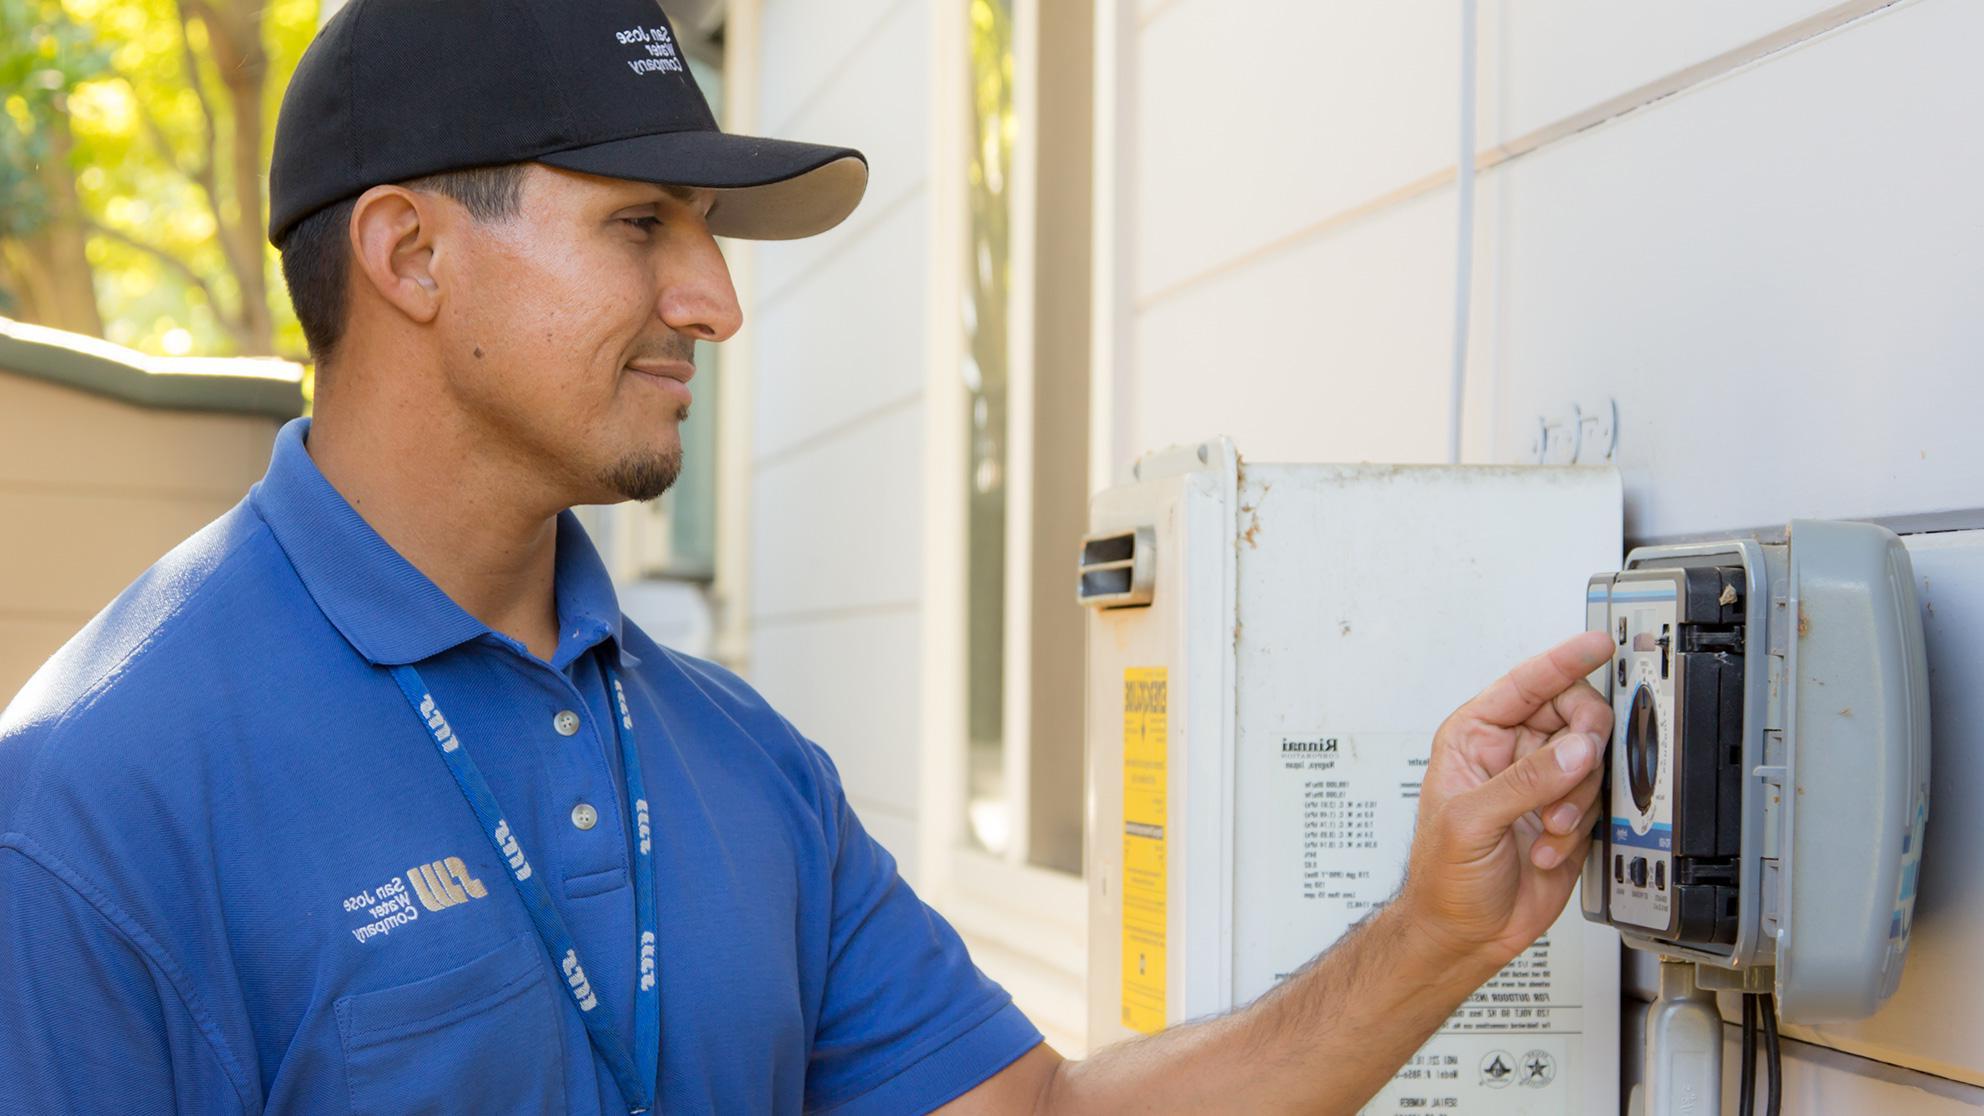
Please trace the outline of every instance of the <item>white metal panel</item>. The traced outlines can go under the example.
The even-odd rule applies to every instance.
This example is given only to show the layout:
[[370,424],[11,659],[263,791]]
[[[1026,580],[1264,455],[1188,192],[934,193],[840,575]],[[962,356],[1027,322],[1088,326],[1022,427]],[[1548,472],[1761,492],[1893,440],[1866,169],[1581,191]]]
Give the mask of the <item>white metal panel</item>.
[[[1167,1017],[1171,1022],[1232,1008],[1328,946],[1347,924],[1342,904],[1305,898],[1306,803],[1287,801],[1281,737],[1323,731],[1398,748],[1401,770],[1410,772],[1444,714],[1522,657],[1582,629],[1582,579],[1620,560],[1620,483],[1611,471],[1249,465],[1242,480],[1218,465],[1221,443],[1210,443],[1204,466],[1186,449],[1143,460],[1140,482],[1108,490],[1092,504],[1092,530],[1146,527],[1155,530],[1157,584],[1150,606],[1097,612],[1090,621],[1089,658],[1091,1040],[1099,1045],[1122,1035],[1124,911],[1124,669],[1164,665],[1171,685],[1167,796]],[[1583,1112],[1616,1092],[1618,950],[1612,932],[1586,925],[1573,908],[1527,964],[1555,984],[1550,1002],[1522,1001],[1553,1016],[1530,1015],[1518,1054],[1533,1047],[1556,1059],[1563,1088],[1511,1091],[1497,1112]],[[1401,870],[1414,806],[1388,774],[1383,825],[1388,862],[1372,871],[1373,902],[1388,896]],[[1443,1036],[1440,1052],[1478,1061],[1506,1036]],[[1555,1026],[1583,1037],[1540,1034]]]
[[1979,508],[1984,449],[1972,414],[1984,344],[1984,216],[1973,185],[1984,172],[1984,133],[1972,120],[1984,86],[1972,45],[1984,38],[1984,5],[1938,0],[1907,6],[1509,164],[1491,176],[1503,192],[1499,378],[1496,459],[1521,459],[1538,416],[1578,399],[1616,397],[1620,409],[1619,462],[1627,474],[1629,535],[1654,538],[1781,524],[1794,517],[1891,517]]
[[1145,311],[1137,320],[1136,444],[1145,447],[1176,443],[1219,429],[1260,460],[1443,461],[1450,366],[1455,218],[1452,191],[1446,189],[1200,284]]
[[[932,12],[924,3],[897,3],[868,40],[790,117],[767,110],[760,120],[779,122],[775,130],[768,124],[764,134],[858,148],[868,158],[870,181],[861,204],[842,226],[823,235],[790,241],[755,242],[755,286],[760,299],[777,298],[793,279],[818,267],[825,258],[845,251],[873,225],[901,207],[926,183],[929,171],[931,87],[937,73],[956,72],[933,67],[930,49]],[[890,292],[905,307],[914,306],[924,287],[916,274],[925,254],[917,247],[894,255],[899,287],[873,289]],[[836,14],[841,6],[815,2],[821,13]],[[893,316],[892,324],[920,316],[907,312]]]
[[923,411],[913,402],[757,468],[752,501],[752,615],[760,619],[889,605],[913,605],[921,597],[921,501],[923,477],[911,464],[921,457]]
[[1491,144],[1503,142],[1772,33],[1834,5],[1838,0],[1769,0],[1733,5],[1713,0],[1680,0],[1655,6],[1594,4],[1581,0],[1488,0],[1482,4],[1481,24],[1501,45],[1498,58],[1481,60],[1501,104],[1497,121],[1484,120],[1484,140]]
[[[1241,491],[1237,635],[1238,696],[1233,989],[1237,1003],[1258,996],[1340,935],[1368,903],[1385,901],[1401,880],[1417,803],[1416,788],[1434,731],[1446,715],[1521,660],[1584,630],[1582,580],[1617,565],[1621,555],[1619,478],[1607,469],[1248,465]],[[1462,1111],[1579,1113],[1599,1110],[1617,1090],[1617,934],[1584,921],[1573,902],[1506,988],[1489,988],[1470,1008],[1549,1013],[1520,1019],[1518,1028],[1436,1038],[1437,1053],[1459,1057],[1461,1081],[1432,1093],[1459,1091]],[[1534,1047],[1556,1061],[1556,1088],[1513,1088],[1492,1097],[1471,1084],[1484,1060],[1513,1041],[1512,1062]],[[1288,754],[1284,740],[1336,742],[1325,756]],[[1408,1084],[1395,1106],[1410,1104],[1427,1085]],[[1319,820],[1325,810],[1349,811],[1350,821]]]
[[920,193],[828,259],[780,298],[759,301],[755,331],[754,457],[764,459],[883,407],[919,395],[923,385],[927,315],[891,312],[887,307],[913,305],[920,295],[921,274],[917,266],[927,232],[925,199]]
[[[1161,666],[1168,672],[1165,925],[1167,1025],[1230,1008],[1227,967],[1229,849],[1224,839],[1230,801],[1225,779],[1233,730],[1232,586],[1235,478],[1230,458],[1210,470],[1165,468],[1154,472],[1147,457],[1143,483],[1111,489],[1093,498],[1091,531],[1151,528],[1155,538],[1155,588],[1151,606],[1092,612],[1088,627],[1088,762],[1089,1004],[1088,1043],[1098,1048],[1133,1034],[1123,1023],[1123,919],[1125,670]],[[1189,449],[1170,451],[1173,462],[1192,458]]]
[[1136,95],[1128,109],[1135,132],[1135,295],[1138,300],[1242,253],[1455,162],[1458,121],[1459,5],[1418,5],[1369,0],[1333,3],[1290,3],[1273,0],[1183,0],[1144,28],[1133,64]]
[[778,710],[833,757],[849,794],[908,816],[916,812],[919,763],[920,611],[913,607],[892,607],[881,610],[757,622],[753,628],[752,680]]

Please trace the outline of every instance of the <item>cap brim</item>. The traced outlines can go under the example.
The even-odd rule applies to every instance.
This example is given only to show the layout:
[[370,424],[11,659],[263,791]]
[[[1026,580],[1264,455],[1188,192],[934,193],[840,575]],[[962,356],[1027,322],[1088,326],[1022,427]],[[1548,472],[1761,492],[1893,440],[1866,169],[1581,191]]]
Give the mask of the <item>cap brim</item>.
[[852,149],[709,131],[689,131],[646,135],[536,156],[537,162],[602,176],[719,191],[709,215],[710,230],[718,236],[765,240],[797,239],[826,231],[841,223],[856,207],[865,192],[868,175],[864,156]]

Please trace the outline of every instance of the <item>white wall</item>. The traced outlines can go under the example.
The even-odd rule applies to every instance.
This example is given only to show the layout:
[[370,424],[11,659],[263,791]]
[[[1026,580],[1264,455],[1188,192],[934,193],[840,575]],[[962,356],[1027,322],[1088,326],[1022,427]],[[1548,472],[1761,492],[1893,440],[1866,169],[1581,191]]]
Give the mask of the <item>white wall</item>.
[[[1766,0],[1738,7],[1695,0],[1646,9],[1560,0],[1483,0],[1479,20],[1477,197],[1463,456],[1472,461],[1525,461],[1539,417],[1616,400],[1630,537],[1646,540],[1779,526],[1794,516],[1874,517],[1908,531],[1984,526],[1984,439],[1972,437],[1984,348],[1984,208],[1975,201],[1984,145],[1971,111],[1984,97],[1971,45],[1984,39],[1984,8],[1964,0]],[[1361,0],[1105,0],[1099,6],[1097,480],[1153,447],[1225,432],[1255,460],[1437,460],[1445,454],[1455,286],[1460,7]],[[748,641],[753,680],[836,757],[858,810],[915,878],[929,874],[942,749],[932,710],[953,699],[925,668],[952,586],[940,584],[955,527],[924,475],[946,456],[929,438],[950,402],[929,378],[954,285],[931,247],[956,188],[931,179],[945,132],[930,115],[953,72],[932,61],[947,11],[932,0],[755,0],[751,91],[756,131],[860,145],[875,167],[869,198],[846,227],[814,240],[749,249]],[[1868,1024],[1802,1035],[1787,1111],[1912,1110],[1926,1097],[1984,1105],[1984,990],[1960,959],[1984,933],[1984,890],[1965,869],[1974,840],[1958,804],[1984,785],[1963,684],[1984,607],[1984,544],[1979,535],[1914,536],[1938,664],[1938,781],[1913,962],[1897,1000]]]
[[930,6],[917,0],[763,0],[758,9],[754,129],[764,134],[855,146],[868,154],[872,171],[866,199],[844,226],[812,240],[731,247],[752,254],[745,329],[750,331],[749,674],[772,702],[833,755],[862,822],[896,855],[913,884],[917,877],[917,799],[923,478],[921,474],[925,324]]
[[897,858],[907,879],[958,926],[980,967],[1005,986],[1058,1050],[1084,1052],[1080,882],[964,858],[959,840],[963,782],[963,508],[965,465],[960,294],[964,276],[965,5],[921,0],[732,0],[726,66],[732,100],[751,109],[730,125],[763,134],[856,146],[870,158],[871,180],[865,201],[842,228],[807,241],[729,246],[741,276],[747,324],[726,367],[748,375],[748,429],[733,434],[726,460],[749,480],[725,505],[750,507],[742,530],[719,534],[749,554],[742,570],[718,576],[723,596],[747,601],[743,637],[725,644],[771,701],[831,753],[864,824]]
[[[1984,391],[1984,213],[1974,184],[1984,171],[1984,71],[1974,63],[1984,6],[1949,0],[1631,6],[1489,0],[1480,8],[1478,186],[1465,459],[1523,462],[1540,416],[1616,399],[1631,539],[1779,527],[1794,516],[1878,518],[1902,529],[1984,527],[1984,446],[1975,419]],[[1445,456],[1454,306],[1460,5],[1264,0],[1119,0],[1102,31],[1116,51],[1116,134],[1102,154],[1116,169],[1101,239],[1119,285],[1098,300],[1121,309],[1100,376],[1108,475],[1148,448],[1224,432],[1254,459],[1424,461]],[[1916,951],[1899,997],[1870,1023],[1800,1035],[1865,1057],[1797,1048],[1786,1112],[1927,1111],[1984,1104],[1984,987],[1956,944],[1984,941],[1984,886],[1967,866],[1976,846],[1963,811],[1984,778],[1964,757],[1984,745],[1962,683],[1936,687],[1938,777],[1929,848]],[[1984,554],[1974,536],[1916,537],[1926,599],[1953,613],[1984,597]],[[1984,649],[1978,627],[1931,618],[1936,660],[1950,680]]]
[[[1579,400],[1617,398],[1621,414],[1620,461],[1635,489],[1630,529],[1640,538],[1779,523],[1793,514],[1894,517],[1975,508],[1969,415],[1929,403],[1962,395],[1984,363],[1984,270],[1974,263],[1984,224],[1970,181],[1984,166],[1984,136],[1965,119],[1983,88],[1964,45],[1984,26],[1984,10],[1955,1],[1905,3],[1489,169],[1480,180],[1468,447],[1475,460],[1521,460],[1537,418]],[[1451,184],[1392,197],[1453,163],[1459,23],[1451,7],[1174,0],[1138,29],[1131,144],[1136,171],[1132,247],[1134,449],[1226,430],[1256,457],[1427,459],[1443,454],[1456,222]],[[1754,7],[1724,18],[1719,5],[1685,5],[1658,27],[1609,8],[1488,4],[1482,12],[1482,140],[1489,147],[1770,30]],[[1819,4],[1772,4],[1785,21]]]

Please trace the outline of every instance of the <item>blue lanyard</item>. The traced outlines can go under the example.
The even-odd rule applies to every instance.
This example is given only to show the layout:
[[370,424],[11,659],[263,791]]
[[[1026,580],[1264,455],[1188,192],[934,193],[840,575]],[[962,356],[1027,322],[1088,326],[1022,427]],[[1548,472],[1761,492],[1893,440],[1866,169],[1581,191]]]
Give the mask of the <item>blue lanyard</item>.
[[605,666],[617,708],[616,738],[620,748],[632,817],[637,825],[634,876],[639,953],[639,974],[635,1000],[635,1057],[631,1058],[585,974],[569,931],[497,804],[488,785],[412,665],[392,668],[395,680],[436,743],[441,756],[481,826],[511,872],[518,893],[554,966],[561,972],[595,1048],[606,1061],[633,1114],[644,1113],[651,1107],[659,1053],[660,995],[656,978],[657,925],[648,809],[638,756],[631,736],[633,725],[618,673]]

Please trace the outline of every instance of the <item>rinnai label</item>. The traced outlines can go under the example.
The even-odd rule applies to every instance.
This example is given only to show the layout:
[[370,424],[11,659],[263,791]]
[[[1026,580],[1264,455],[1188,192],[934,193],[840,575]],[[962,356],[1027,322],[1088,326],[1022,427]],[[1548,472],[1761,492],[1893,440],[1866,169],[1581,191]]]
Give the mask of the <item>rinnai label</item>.
[[1162,1030],[1166,1023],[1167,817],[1168,687],[1166,667],[1126,668],[1123,691],[1123,789],[1124,813],[1121,947],[1122,969],[1121,1023],[1128,1028],[1148,1034]]
[[[1274,805],[1284,837],[1296,843],[1279,868],[1305,942],[1289,942],[1287,969],[1274,974],[1277,981],[1392,896],[1403,879],[1431,741],[1424,734],[1323,732],[1281,735],[1275,765]],[[1579,1111],[1583,1089],[1576,1057],[1583,1025],[1581,917],[1573,903],[1551,931],[1477,992],[1362,1110],[1371,1116],[1443,1112],[1482,1116],[1568,1116]]]

